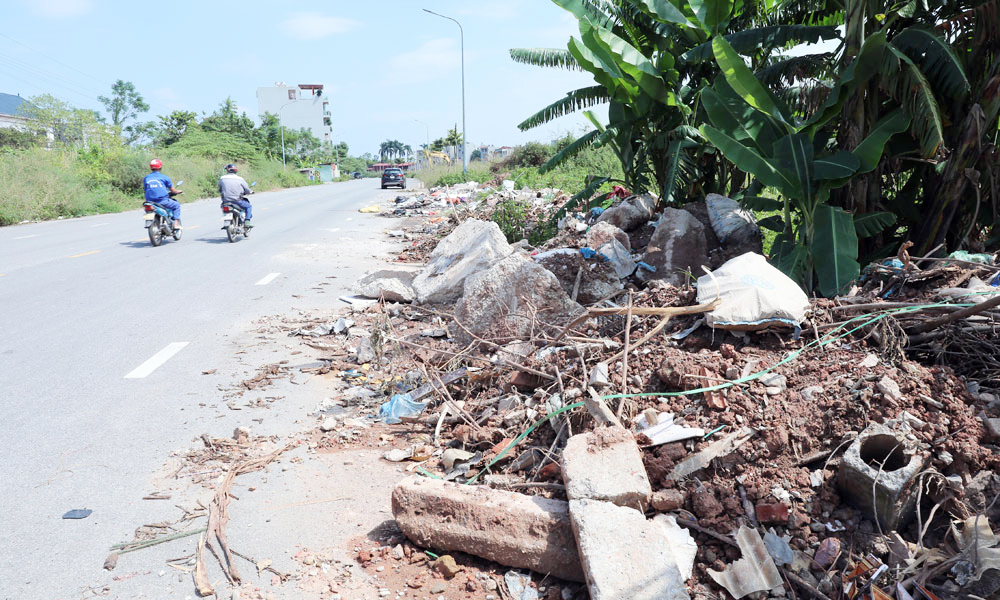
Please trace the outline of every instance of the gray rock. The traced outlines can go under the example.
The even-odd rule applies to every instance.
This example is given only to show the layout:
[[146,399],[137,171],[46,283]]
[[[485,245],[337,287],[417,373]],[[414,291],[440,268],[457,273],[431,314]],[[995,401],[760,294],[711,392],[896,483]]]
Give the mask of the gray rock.
[[656,272],[640,269],[637,273],[638,277],[644,281],[661,280],[674,285],[682,285],[688,281],[688,273],[696,277],[702,273],[701,266],[709,264],[703,225],[691,213],[680,209],[666,208],[661,219],[652,236],[643,259],[644,262],[656,268]]
[[415,299],[415,295],[412,284],[417,272],[411,271],[386,269],[374,271],[366,274],[354,284],[354,292],[360,295],[371,298],[384,297],[387,301],[396,302],[411,302]]
[[619,204],[604,211],[598,219],[599,223],[607,223],[627,232],[638,228],[653,218],[657,200],[651,194],[644,194],[640,196],[634,196],[627,198]]
[[554,333],[584,310],[582,306],[571,300],[552,273],[523,255],[514,254],[500,261],[487,270],[471,276],[465,281],[464,292],[455,307],[454,316],[464,327],[455,327],[455,340],[463,346],[474,340],[469,333],[503,343],[509,340],[530,338],[533,332],[544,330]]
[[461,224],[439,243],[430,256],[428,264],[413,280],[412,287],[420,303],[434,303],[455,301],[462,293],[466,278],[487,269],[500,260],[512,254],[514,250],[507,242],[497,223],[469,219]]
[[358,364],[363,364],[371,362],[376,359],[376,353],[372,345],[369,337],[363,337],[359,343],[357,350],[356,360]]
[[626,250],[627,252],[631,252],[631,247],[630,238],[623,230],[608,222],[598,221],[589,230],[586,235],[585,240],[587,246],[594,249],[599,248],[613,239],[618,240]]

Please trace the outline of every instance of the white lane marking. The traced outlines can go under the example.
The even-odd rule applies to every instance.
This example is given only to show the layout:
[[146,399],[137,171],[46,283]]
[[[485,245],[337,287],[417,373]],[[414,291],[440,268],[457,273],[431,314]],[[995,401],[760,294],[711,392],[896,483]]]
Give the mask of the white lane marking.
[[267,285],[280,275],[280,273],[271,273],[258,281],[255,285],[260,286]]
[[175,342],[170,344],[153,356],[148,360],[125,376],[124,378],[145,378],[177,353],[190,343],[188,342]]
[[27,238],[39,237],[39,234],[35,234],[31,235],[23,236],[13,238],[14,240],[29,239]]
[[98,227],[107,225],[110,223],[98,223],[100,224],[91,225],[91,227]]
[[352,221],[353,219],[353,217],[350,217],[346,218],[346,221]]
[[337,228],[326,229],[327,231],[335,233],[341,230],[339,227]]

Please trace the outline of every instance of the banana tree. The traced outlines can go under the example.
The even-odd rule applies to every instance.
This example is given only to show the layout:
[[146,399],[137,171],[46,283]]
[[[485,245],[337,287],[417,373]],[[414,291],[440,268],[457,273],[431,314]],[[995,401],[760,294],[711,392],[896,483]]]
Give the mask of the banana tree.
[[885,37],[877,35],[868,39],[856,59],[845,69],[829,94],[823,107],[807,120],[801,121],[790,108],[761,83],[726,39],[718,35],[712,41],[713,54],[722,74],[711,87],[702,92],[702,101],[712,125],[702,125],[701,131],[729,160],[767,186],[777,189],[783,198],[783,227],[772,249],[773,262],[808,291],[815,288],[826,297],[837,294],[859,274],[858,251],[858,232],[868,234],[894,222],[890,214],[879,214],[856,224],[853,215],[828,203],[830,191],[844,185],[857,174],[872,171],[880,161],[886,144],[892,136],[907,129],[911,121],[905,110],[894,111],[876,125],[866,139],[852,151],[835,151],[830,148],[829,131],[825,126],[839,111],[852,90],[864,85],[877,72],[885,50]]

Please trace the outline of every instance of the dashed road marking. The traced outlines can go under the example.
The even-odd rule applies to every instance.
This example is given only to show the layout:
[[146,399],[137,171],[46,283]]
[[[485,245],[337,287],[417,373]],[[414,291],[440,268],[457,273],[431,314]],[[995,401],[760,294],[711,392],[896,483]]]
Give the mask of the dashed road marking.
[[188,231],[196,229],[200,227],[201,226],[195,225],[197,226],[184,227],[183,229],[184,231]]
[[109,224],[110,223],[104,222],[106,223],[102,223],[91,225],[91,227],[96,227],[105,226]]
[[168,345],[148,360],[126,375],[124,378],[145,378],[190,343],[188,342],[175,342]]
[[81,257],[95,254],[100,252],[100,250],[93,250],[95,251],[90,251],[70,256],[70,258],[77,258]]
[[271,273],[258,281],[255,285],[260,286],[267,285],[280,275],[280,273]]
[[40,234],[35,234],[31,235],[23,236],[13,238],[14,240],[29,239],[27,238],[39,237]]

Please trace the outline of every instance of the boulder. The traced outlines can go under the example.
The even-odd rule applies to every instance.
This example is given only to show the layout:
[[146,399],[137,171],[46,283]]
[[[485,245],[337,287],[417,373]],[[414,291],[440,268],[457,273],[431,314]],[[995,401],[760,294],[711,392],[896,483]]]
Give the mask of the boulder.
[[703,225],[690,213],[682,209],[676,209],[667,207],[664,211],[647,247],[643,262],[655,267],[656,271],[641,269],[636,273],[644,281],[661,280],[674,285],[682,285],[688,281],[688,272],[696,277],[703,272],[701,267],[708,264],[705,234]]
[[576,283],[576,277],[579,271],[581,276],[577,292],[576,300],[582,304],[591,304],[609,296],[623,287],[612,263],[599,257],[585,259],[577,248],[561,248],[537,254],[533,257],[535,261],[556,276],[562,289],[571,297]]
[[613,239],[617,239],[628,252],[631,252],[631,246],[629,237],[623,230],[608,222],[599,221],[592,226],[587,232],[585,239],[586,245],[591,248],[599,248]]
[[627,232],[635,229],[644,224],[653,218],[657,200],[651,194],[644,194],[639,196],[631,196],[615,206],[604,211],[598,219],[599,223],[607,223]]
[[737,201],[718,194],[711,193],[706,196],[705,202],[712,229],[722,245],[734,256],[748,252],[755,252],[760,253],[762,249],[762,235],[754,217],[749,211],[743,210]]
[[473,339],[469,332],[481,337],[491,338],[500,343],[511,340],[531,338],[532,333],[542,329],[554,332],[584,311],[583,307],[571,300],[552,273],[522,254],[513,254],[495,264],[487,270],[468,277],[465,281],[464,293],[455,305],[454,316],[461,325],[455,329],[455,339],[460,345],[470,343]]
[[416,298],[412,285],[416,272],[401,270],[385,269],[368,272],[354,284],[354,291],[359,295],[371,298],[384,297],[386,301],[399,302],[411,302]]
[[469,276],[487,269],[496,262],[512,254],[514,250],[508,243],[500,229],[496,223],[470,219],[461,224],[446,237],[440,241],[432,253],[426,267],[417,274],[413,281],[412,286],[418,303],[442,303],[454,301],[462,294],[464,282]]

